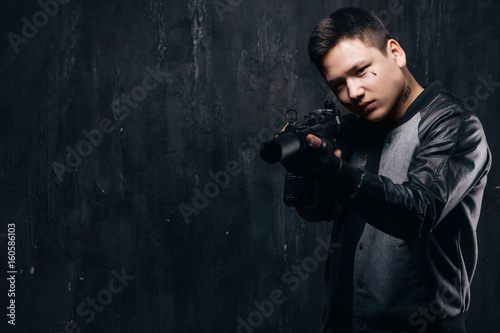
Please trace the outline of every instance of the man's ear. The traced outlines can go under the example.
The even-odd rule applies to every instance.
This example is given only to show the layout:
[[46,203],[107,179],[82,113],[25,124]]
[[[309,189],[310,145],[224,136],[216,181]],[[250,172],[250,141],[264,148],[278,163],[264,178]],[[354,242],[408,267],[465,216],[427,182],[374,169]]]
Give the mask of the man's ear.
[[397,41],[393,39],[390,39],[387,43],[387,54],[394,59],[397,65],[401,68],[407,67],[406,66],[406,55],[403,49]]

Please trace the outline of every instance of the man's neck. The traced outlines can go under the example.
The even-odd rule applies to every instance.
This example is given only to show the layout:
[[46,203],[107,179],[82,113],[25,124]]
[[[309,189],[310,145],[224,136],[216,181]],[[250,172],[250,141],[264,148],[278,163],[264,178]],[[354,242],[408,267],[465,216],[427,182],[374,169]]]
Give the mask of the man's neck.
[[408,108],[423,91],[425,88],[421,87],[408,70],[405,76],[406,76],[405,88],[398,101],[397,101],[393,111],[390,116],[385,118],[384,122],[388,124],[393,124],[401,118],[406,112]]

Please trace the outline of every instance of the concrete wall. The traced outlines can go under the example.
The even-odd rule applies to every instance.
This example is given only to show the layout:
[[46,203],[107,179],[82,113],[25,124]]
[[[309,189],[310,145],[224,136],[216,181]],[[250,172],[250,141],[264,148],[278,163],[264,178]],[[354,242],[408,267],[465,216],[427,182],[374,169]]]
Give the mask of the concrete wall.
[[[10,326],[4,313],[0,324],[13,332],[211,332],[254,332],[317,332],[321,325],[321,310],[325,292],[322,257],[314,253],[331,231],[329,223],[308,224],[281,203],[284,171],[279,166],[266,165],[257,155],[258,145],[283,124],[282,113],[293,106],[303,114],[321,105],[328,91],[306,55],[307,36],[317,21],[341,6],[358,5],[377,12],[406,50],[409,67],[422,85],[438,80],[475,110],[483,122],[494,157],[500,154],[500,134],[499,1],[287,1],[241,0],[43,1],[4,1],[1,12],[0,103],[1,271],[15,270],[15,297],[2,297],[3,313],[12,298],[16,305],[16,327]],[[481,219],[478,229],[480,258],[474,281],[468,326],[471,332],[495,332],[500,325],[498,218],[500,197],[499,168],[495,162],[486,191]],[[14,266],[9,269],[7,257],[8,224],[15,224],[16,253]],[[6,295],[11,283],[2,278],[0,293]]]

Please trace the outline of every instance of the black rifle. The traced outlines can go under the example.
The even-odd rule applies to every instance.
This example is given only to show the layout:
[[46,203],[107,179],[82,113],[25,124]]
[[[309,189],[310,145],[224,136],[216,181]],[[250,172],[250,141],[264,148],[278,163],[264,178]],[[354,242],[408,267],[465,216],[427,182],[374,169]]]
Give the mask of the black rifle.
[[[263,143],[260,149],[260,154],[263,160],[268,163],[275,163],[289,159],[299,159],[311,148],[306,145],[306,136],[312,134],[332,142],[334,146],[341,131],[341,125],[343,120],[339,111],[331,100],[326,100],[323,109],[316,109],[305,115],[303,121],[295,123],[297,112],[292,109],[287,111],[287,118],[289,122],[285,129],[274,138]],[[317,206],[318,201],[319,187],[318,181],[314,175],[306,174],[297,175],[291,172],[287,172],[285,180],[284,195],[283,199],[285,204],[289,206],[306,206],[313,207]],[[290,118],[295,115],[295,119]]]
[[[341,115],[339,110],[335,108],[333,101],[327,100],[323,109],[316,109],[304,116],[304,120],[296,124],[294,121],[290,121],[286,128],[274,138],[263,143],[260,149],[260,154],[263,160],[268,163],[276,163],[288,158],[298,158],[308,149],[305,139],[308,134],[312,134],[322,138],[327,139],[335,143],[338,134],[341,128]],[[296,114],[295,110],[291,109],[287,111],[287,120],[291,114]]]

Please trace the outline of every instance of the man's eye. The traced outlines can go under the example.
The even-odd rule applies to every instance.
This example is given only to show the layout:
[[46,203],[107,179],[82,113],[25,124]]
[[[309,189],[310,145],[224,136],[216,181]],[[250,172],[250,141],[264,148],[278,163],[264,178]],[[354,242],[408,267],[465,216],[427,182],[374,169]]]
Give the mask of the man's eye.
[[368,67],[369,66],[364,66],[366,67],[363,67],[357,70],[357,72],[356,72],[358,75],[363,74]]
[[332,90],[333,91],[338,91],[342,88],[343,84],[344,83],[338,83],[336,84],[330,86],[330,87]]

